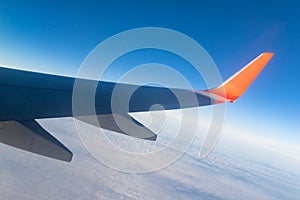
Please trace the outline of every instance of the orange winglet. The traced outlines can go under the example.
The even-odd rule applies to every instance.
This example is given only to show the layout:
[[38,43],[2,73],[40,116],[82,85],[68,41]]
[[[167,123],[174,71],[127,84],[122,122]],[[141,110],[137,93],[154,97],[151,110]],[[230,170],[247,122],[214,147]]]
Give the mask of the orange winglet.
[[274,55],[273,53],[265,52],[260,55],[231,77],[218,87],[214,89],[208,90],[206,91],[208,92],[226,99],[228,101],[234,102],[234,101],[242,95],[251,84],[257,76],[266,65],[273,56]]

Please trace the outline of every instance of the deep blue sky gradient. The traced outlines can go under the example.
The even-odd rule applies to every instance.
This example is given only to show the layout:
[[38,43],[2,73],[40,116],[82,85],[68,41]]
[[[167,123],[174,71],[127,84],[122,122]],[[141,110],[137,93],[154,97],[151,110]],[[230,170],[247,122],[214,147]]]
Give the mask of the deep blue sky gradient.
[[170,28],[181,32],[195,39],[205,48],[215,61],[224,79],[230,76],[262,52],[267,51],[274,52],[275,56],[266,68],[241,99],[234,104],[228,106],[228,123],[236,123],[247,129],[261,130],[263,134],[282,139],[286,139],[298,145],[300,140],[299,131],[300,96],[299,91],[300,81],[299,77],[300,71],[300,4],[296,1],[186,1],[155,1],[97,1],[93,2],[81,1],[64,1],[60,2],[48,1],[1,1],[0,10],[0,65],[68,75],[74,76],[83,60],[92,49],[103,40],[122,31],[134,28],[152,26]]

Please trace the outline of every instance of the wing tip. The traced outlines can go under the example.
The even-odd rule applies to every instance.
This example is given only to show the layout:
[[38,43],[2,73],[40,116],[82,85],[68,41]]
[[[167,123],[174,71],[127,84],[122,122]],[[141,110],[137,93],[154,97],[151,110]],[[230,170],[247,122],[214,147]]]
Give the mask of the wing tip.
[[273,52],[264,52],[260,55],[263,56],[267,56],[271,58],[275,55]]
[[[233,103],[237,99],[243,94],[252,83],[255,79],[260,73],[263,68],[264,68],[274,55],[274,53],[270,52],[263,52],[243,68],[223,83],[223,84],[216,88],[211,90],[208,90],[208,92],[216,95],[226,99],[226,101],[229,101]],[[224,101],[223,99],[222,102]]]

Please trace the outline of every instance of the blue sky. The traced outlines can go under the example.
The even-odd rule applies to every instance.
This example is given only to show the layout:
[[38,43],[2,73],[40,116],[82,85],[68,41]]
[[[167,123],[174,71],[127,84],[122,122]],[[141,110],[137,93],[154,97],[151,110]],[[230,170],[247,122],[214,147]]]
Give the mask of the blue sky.
[[8,66],[67,75],[75,75],[81,63],[87,55],[98,43],[119,32],[133,28],[150,26],[170,28],[181,32],[195,39],[205,48],[215,61],[224,79],[230,76],[262,52],[267,51],[275,52],[275,56],[243,97],[234,104],[227,107],[227,123],[236,124],[239,129],[253,129],[269,136],[284,139],[291,143],[298,144],[300,139],[299,132],[300,95],[299,90],[300,59],[299,55],[300,49],[300,13],[297,1],[200,1],[141,1],[137,2],[115,1],[100,2],[74,1],[55,2],[49,1],[1,1],[0,12],[0,65]]

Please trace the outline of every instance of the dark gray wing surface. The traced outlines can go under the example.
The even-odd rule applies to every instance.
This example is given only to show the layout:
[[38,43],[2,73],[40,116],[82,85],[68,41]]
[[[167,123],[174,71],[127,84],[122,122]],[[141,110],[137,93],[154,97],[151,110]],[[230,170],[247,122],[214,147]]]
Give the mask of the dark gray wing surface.
[[[75,79],[71,77],[66,77],[5,68],[0,68],[0,122],[4,125],[0,132],[0,142],[4,143],[11,146],[38,154],[65,161],[70,161],[72,157],[72,153],[63,145],[49,133],[38,124],[34,119],[61,117],[73,117],[72,108],[72,95]],[[207,93],[197,93],[191,91],[180,89],[171,90],[167,88],[163,88],[147,86],[137,86],[126,84],[120,84],[87,80],[82,81],[88,85],[95,85],[95,105],[94,113],[83,113],[74,117],[85,122],[106,129],[138,138],[156,141],[157,135],[134,119],[127,113],[134,112],[147,111],[155,104],[161,104],[165,110],[192,107],[211,104],[212,100]],[[112,112],[111,97],[116,85],[121,89],[120,105],[115,105],[120,108]],[[137,89],[133,94],[126,111],[122,105],[122,94],[126,95],[133,88]],[[90,116],[96,114],[99,123],[91,123]],[[174,90],[177,95],[184,97],[182,102],[178,102],[178,97],[173,94]],[[196,101],[190,101],[189,95],[196,97]],[[116,123],[116,120],[122,122],[123,128]]]

